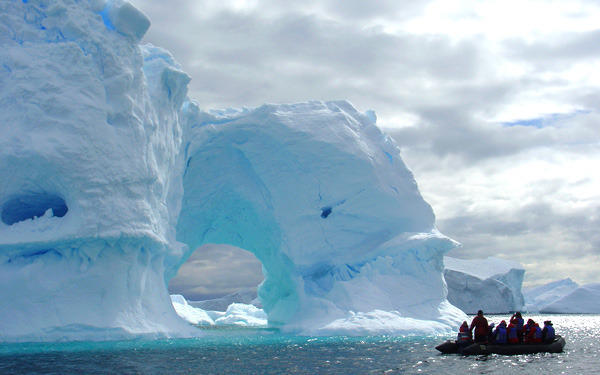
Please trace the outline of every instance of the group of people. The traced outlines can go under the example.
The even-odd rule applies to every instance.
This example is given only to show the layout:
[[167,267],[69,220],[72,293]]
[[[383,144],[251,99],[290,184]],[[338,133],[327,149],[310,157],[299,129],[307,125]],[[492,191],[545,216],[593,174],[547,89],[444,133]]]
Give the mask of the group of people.
[[477,314],[472,321],[470,327],[465,320],[460,327],[457,340],[458,345],[468,345],[472,343],[507,344],[532,343],[541,343],[552,342],[555,338],[555,331],[551,321],[544,321],[544,325],[543,329],[534,321],[530,318],[525,325],[524,320],[520,312],[516,312],[510,319],[508,327],[504,319],[494,329],[495,323],[488,325],[488,320],[484,317],[482,309]]

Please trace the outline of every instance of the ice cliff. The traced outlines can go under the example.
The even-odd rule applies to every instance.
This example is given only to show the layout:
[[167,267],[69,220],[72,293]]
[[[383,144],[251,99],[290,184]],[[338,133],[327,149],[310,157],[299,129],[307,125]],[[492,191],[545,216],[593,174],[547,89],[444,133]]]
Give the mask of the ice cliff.
[[257,292],[271,325],[290,331],[315,334],[437,332],[451,328],[465,316],[446,300],[442,255],[457,244],[436,231],[433,211],[420,195],[412,175],[401,160],[398,147],[376,127],[374,112],[360,113],[347,102],[312,102],[289,105],[267,105],[253,109],[204,112],[186,97],[189,78],[166,50],[138,43],[151,23],[127,1],[17,0],[0,1],[0,147],[0,341],[106,339],[139,336],[190,336],[198,333],[176,315],[165,285],[193,250],[206,243],[230,244],[253,252],[264,266],[265,280]]
[[444,260],[445,268],[444,275],[448,288],[448,299],[453,305],[470,314],[475,314],[480,308],[486,313],[505,313],[513,311],[520,311],[524,305],[524,298],[521,290],[525,269],[517,262],[504,260],[492,257],[485,259],[475,259],[467,260],[454,258],[445,256]]

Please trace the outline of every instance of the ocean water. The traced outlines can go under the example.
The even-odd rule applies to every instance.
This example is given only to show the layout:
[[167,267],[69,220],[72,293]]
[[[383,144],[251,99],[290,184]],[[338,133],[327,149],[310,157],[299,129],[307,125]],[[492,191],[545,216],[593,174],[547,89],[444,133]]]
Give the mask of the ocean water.
[[[600,315],[525,315],[537,321],[552,320],[557,332],[567,339],[564,353],[509,356],[474,356],[442,355],[433,348],[448,337],[390,337],[386,336],[364,337],[308,337],[284,335],[275,330],[263,329],[206,329],[206,338],[148,341],[97,342],[0,344],[0,374],[504,374],[600,374]],[[509,316],[488,316],[489,320],[497,323]]]

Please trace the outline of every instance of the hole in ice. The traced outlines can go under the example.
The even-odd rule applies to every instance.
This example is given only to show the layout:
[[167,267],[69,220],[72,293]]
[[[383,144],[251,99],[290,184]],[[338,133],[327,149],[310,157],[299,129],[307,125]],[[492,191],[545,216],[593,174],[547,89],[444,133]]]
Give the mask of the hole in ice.
[[64,199],[57,195],[43,192],[44,193],[30,193],[17,196],[7,201],[3,204],[1,218],[4,223],[8,225],[12,225],[19,222],[43,216],[49,208],[52,210],[52,216],[59,217],[63,217],[68,212],[68,208]]
[[322,211],[320,216],[322,217],[320,218],[327,218],[332,212],[332,208],[330,207],[324,207],[320,210]]
[[249,304],[253,303],[256,296],[257,287],[264,279],[261,262],[250,252],[235,246],[219,244],[206,244],[196,249],[179,269],[176,275],[169,282],[169,294],[181,294],[189,301],[200,302],[194,305],[207,310],[225,311],[228,305],[233,302]]

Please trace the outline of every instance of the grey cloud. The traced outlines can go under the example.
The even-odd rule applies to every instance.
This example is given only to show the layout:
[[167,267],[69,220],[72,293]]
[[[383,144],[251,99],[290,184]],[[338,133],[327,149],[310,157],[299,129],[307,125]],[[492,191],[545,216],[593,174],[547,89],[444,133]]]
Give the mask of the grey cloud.
[[576,113],[550,126],[539,128],[528,126],[505,126],[493,123],[477,122],[466,114],[452,108],[445,110],[439,107],[423,112],[424,121],[417,126],[386,130],[402,148],[405,154],[415,153],[422,156],[427,155],[428,160],[422,160],[429,165],[445,158],[455,158],[458,164],[466,164],[470,165],[529,151],[536,148],[546,148],[553,147],[565,152],[585,154],[597,149],[600,138],[597,128],[600,117],[598,113]]
[[536,63],[540,67],[550,68],[556,65],[570,64],[574,61],[585,59],[596,59],[600,58],[600,30],[593,30],[593,31],[563,34],[551,40],[546,40],[530,42],[526,42],[520,39],[505,41],[504,46],[508,55],[517,58]]
[[419,14],[426,5],[432,1],[422,1],[399,2],[395,0],[383,0],[375,2],[368,2],[361,0],[347,0],[342,3],[335,0],[326,2],[327,11],[331,13],[336,13],[344,17],[352,19],[362,19],[377,18],[394,19],[396,20],[409,18]]
[[181,294],[190,300],[204,300],[219,297],[249,287],[256,287],[263,279],[261,263],[251,253],[235,247],[224,245],[205,245],[195,251],[179,270],[177,274],[169,283],[169,291],[173,294]]
[[389,35],[352,19],[337,21],[314,14],[283,12],[276,17],[268,16],[258,12],[237,12],[227,10],[195,16],[190,6],[175,6],[162,2],[145,2],[143,10],[157,15],[145,40],[169,49],[192,77],[190,88],[191,96],[199,100],[201,106],[258,105],[267,101],[301,101],[311,99],[336,99],[345,98],[368,107],[378,107],[377,102],[381,97],[389,104],[385,106],[389,112],[400,103],[404,103],[414,89],[421,87],[424,81],[437,82],[433,90],[443,89],[438,82],[459,82],[480,76],[481,60],[477,42],[471,39],[456,43],[444,36]]

